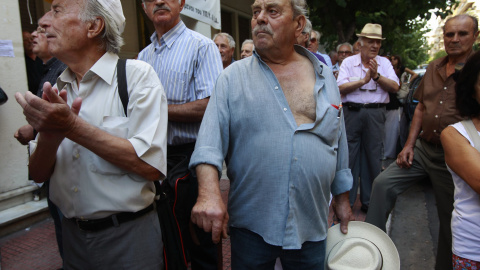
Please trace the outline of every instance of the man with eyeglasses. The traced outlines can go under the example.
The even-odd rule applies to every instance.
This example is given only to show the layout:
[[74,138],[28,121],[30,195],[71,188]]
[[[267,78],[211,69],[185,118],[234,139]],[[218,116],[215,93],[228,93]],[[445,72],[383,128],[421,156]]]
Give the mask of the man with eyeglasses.
[[334,74],[336,78],[338,77],[338,73],[340,69],[340,66],[345,59],[353,54],[353,47],[350,43],[346,42],[348,43],[343,43],[338,45],[336,49],[337,53],[337,62],[333,67],[332,69]]
[[315,30],[312,30],[310,33],[310,41],[307,48],[310,52],[318,54],[324,58],[326,63],[327,63],[328,67],[332,68],[332,63],[330,58],[327,54],[323,54],[318,51],[320,36],[321,36],[319,32]]
[[[306,19],[306,23],[301,34],[297,37],[297,44],[305,48],[306,48],[309,46],[310,40],[310,34],[312,29],[312,25],[310,20],[308,19]],[[326,65],[327,65],[327,63],[324,58],[320,55],[314,52],[312,52],[318,60],[319,60]]]
[[[377,56],[381,46],[382,36],[381,25],[367,23],[358,35],[360,46],[360,53],[346,59],[342,62],[337,80],[342,98],[343,107],[345,111],[345,120],[349,152],[349,164],[353,177],[353,185],[350,191],[350,203],[352,207],[357,197],[357,191],[359,184],[359,175],[363,175],[360,181],[360,200],[362,204],[361,210],[367,213],[373,180],[381,171],[382,144],[385,124],[385,106],[389,101],[388,91],[394,93],[398,91],[399,87],[398,79],[390,62],[386,58]],[[362,155],[363,150],[367,159],[357,162]]]

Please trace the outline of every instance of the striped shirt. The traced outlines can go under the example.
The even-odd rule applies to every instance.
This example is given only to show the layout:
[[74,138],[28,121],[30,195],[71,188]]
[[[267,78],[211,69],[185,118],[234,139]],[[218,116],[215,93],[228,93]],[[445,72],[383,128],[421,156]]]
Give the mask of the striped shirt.
[[[181,20],[179,23],[160,38],[160,44],[155,32],[151,37],[152,43],[140,52],[138,58],[152,65],[164,87],[169,104],[182,104],[206,98],[210,96],[215,85],[216,79],[223,69],[223,65],[221,59],[218,49],[213,41],[198,33],[187,28]],[[188,143],[195,142],[201,123],[189,123],[168,121],[168,145],[180,145]]]

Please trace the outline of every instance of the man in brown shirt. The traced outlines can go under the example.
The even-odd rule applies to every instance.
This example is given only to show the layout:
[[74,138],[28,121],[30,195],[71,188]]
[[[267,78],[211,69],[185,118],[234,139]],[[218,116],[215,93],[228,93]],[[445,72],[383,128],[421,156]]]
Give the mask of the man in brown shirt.
[[454,199],[454,185],[450,174],[446,168],[443,149],[440,142],[440,133],[446,127],[461,120],[455,105],[455,82],[452,76],[456,69],[460,69],[472,53],[472,46],[478,35],[478,22],[476,18],[464,14],[450,18],[444,25],[444,42],[447,55],[430,63],[415,95],[419,102],[414,114],[408,138],[405,146],[398,156],[396,162],[390,166],[374,180],[370,202],[370,207],[365,221],[384,230],[387,218],[395,203],[397,196],[403,192],[416,182],[428,177],[432,183],[436,199],[440,225],[436,269],[452,269],[452,240],[450,223]]

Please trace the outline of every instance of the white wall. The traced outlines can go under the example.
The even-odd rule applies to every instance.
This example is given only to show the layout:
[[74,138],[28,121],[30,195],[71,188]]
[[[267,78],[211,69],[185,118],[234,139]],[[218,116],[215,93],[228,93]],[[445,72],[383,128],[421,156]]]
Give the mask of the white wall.
[[14,53],[15,57],[0,57],[0,85],[9,97],[9,101],[5,104],[0,106],[0,193],[8,191],[28,185],[27,176],[27,151],[26,147],[19,144],[13,135],[18,128],[26,123],[22,110],[15,100],[14,94],[18,91],[23,93],[28,90],[23,47],[18,1],[1,1],[0,6],[0,19],[2,26],[0,33],[0,40],[11,40],[13,43]]

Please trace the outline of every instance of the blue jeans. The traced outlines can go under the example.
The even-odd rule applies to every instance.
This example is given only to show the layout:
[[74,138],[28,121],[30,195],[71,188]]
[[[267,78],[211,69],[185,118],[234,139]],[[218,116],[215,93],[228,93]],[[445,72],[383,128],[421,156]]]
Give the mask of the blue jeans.
[[230,227],[231,251],[231,257],[232,269],[239,270],[247,269],[266,270],[270,270],[274,269],[276,258],[280,258],[283,270],[314,269],[324,269],[324,261],[325,257],[326,241],[312,242],[307,242],[303,243],[302,248],[295,250],[286,250],[279,246],[271,245],[265,242],[261,236],[249,230],[245,229]]

